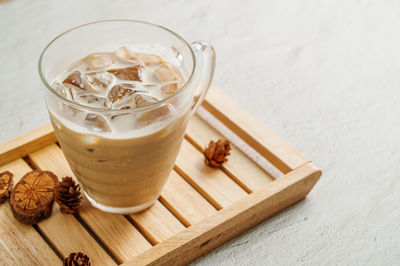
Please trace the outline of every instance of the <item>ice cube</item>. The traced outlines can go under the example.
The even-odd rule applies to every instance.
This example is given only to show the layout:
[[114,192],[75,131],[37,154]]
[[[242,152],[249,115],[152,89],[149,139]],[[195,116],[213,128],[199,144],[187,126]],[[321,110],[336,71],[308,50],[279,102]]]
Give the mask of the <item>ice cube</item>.
[[132,51],[124,46],[122,47],[121,47],[115,51],[115,55],[120,58],[122,59],[135,60],[136,60],[136,54]]
[[69,93],[69,97],[73,100],[71,101],[75,101],[76,99],[76,93],[74,89],[72,88],[68,88]]
[[135,95],[135,106],[137,107],[141,107],[149,105],[153,103],[159,102],[158,101],[158,99],[154,97],[145,94],[139,93]]
[[170,96],[174,94],[178,91],[179,87],[177,82],[173,82],[175,83],[168,83],[162,86],[161,89],[161,91],[165,94],[163,95]]
[[74,117],[81,112],[83,112],[69,105],[63,103],[62,106],[62,111],[64,116],[70,116]]
[[164,63],[158,67],[155,71],[161,81],[165,82],[172,81],[177,81],[178,79],[176,72],[173,67],[173,66],[167,63]]
[[103,132],[110,132],[111,130],[111,129],[105,118],[99,115],[91,113],[90,113],[88,114],[87,115],[85,121],[86,124],[91,127],[94,131]]
[[89,94],[84,94],[86,95],[79,95],[80,100],[81,102],[89,104],[91,106],[101,108],[111,108],[111,106],[107,99],[105,98]]
[[147,66],[156,65],[163,63],[163,62],[162,58],[156,55],[144,53],[137,53],[136,55],[139,61],[140,60],[143,64],[143,65]]
[[145,112],[139,116],[136,120],[137,125],[144,126],[152,123],[161,121],[166,120],[169,116],[171,111],[167,104],[163,104],[155,108]]
[[57,82],[53,82],[52,86],[51,86],[55,92],[56,92],[61,96],[65,98],[67,97],[67,92],[65,88],[61,83]]
[[86,77],[88,87],[92,88],[96,91],[101,91],[105,89],[113,82],[114,76],[111,74],[107,72],[92,72],[94,73],[89,73],[85,74],[85,79]]
[[161,81],[165,83],[165,85],[163,85],[161,89],[164,94],[168,96],[175,94],[178,91],[179,87],[179,83],[181,83],[181,78],[174,66],[168,63],[164,63],[159,67],[155,70],[155,72],[158,77]]
[[112,88],[109,92],[107,97],[112,104],[120,104],[128,102],[133,99],[132,98],[131,96],[138,90],[135,90],[135,85],[131,84],[120,84],[112,87]]
[[92,70],[103,69],[106,67],[112,66],[116,63],[117,59],[112,53],[96,53],[89,55],[84,61],[87,65],[87,70]]
[[[167,115],[171,112],[166,104],[162,104],[162,105],[156,107],[156,108],[146,111],[139,116],[136,120],[138,126],[144,126],[150,124],[154,122],[165,120]],[[141,107],[149,105],[155,103],[159,101],[157,98],[144,94],[137,94],[136,96],[135,94],[135,99],[136,107]]]
[[78,71],[74,71],[62,82],[65,84],[69,84],[79,88],[83,90],[85,90],[85,88],[82,80],[81,73]]
[[139,76],[139,72],[141,67],[140,65],[136,65],[131,67],[115,69],[108,70],[106,71],[112,74],[118,78],[122,80],[135,81],[141,81],[140,77]]

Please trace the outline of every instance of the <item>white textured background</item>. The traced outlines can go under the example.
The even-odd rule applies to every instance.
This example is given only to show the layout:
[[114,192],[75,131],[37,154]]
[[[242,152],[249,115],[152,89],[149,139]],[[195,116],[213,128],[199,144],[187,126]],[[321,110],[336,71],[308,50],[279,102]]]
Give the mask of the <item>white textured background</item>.
[[400,265],[400,13],[400,1],[321,1],[213,1],[209,0],[185,1],[130,1],[126,0],[114,1],[53,1],[13,0],[0,5],[0,142],[47,123],[48,119],[40,91],[42,87],[37,74],[37,62],[40,52],[47,42],[57,34],[73,26],[98,19],[115,18],[141,19],[161,24],[175,31],[190,41],[201,39],[214,44],[217,54],[217,68],[214,83],[316,163],[324,172],[322,178],[307,199],[269,220],[196,261],[195,265]]

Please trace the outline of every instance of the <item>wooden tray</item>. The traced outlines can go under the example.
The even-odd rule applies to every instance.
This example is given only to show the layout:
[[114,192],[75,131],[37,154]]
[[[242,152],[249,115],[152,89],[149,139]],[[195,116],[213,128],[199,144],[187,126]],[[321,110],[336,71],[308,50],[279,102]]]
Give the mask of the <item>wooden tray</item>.
[[[94,208],[85,200],[78,215],[62,215],[56,203],[51,218],[32,226],[22,225],[13,218],[8,203],[0,205],[1,226],[0,231],[0,265],[48,265],[61,264],[61,260],[72,252],[81,251],[89,256],[93,265],[123,264],[128,265],[178,265],[185,264],[199,257],[303,198],[307,195],[322,174],[310,161],[220,91],[212,87],[203,105],[203,112],[219,122],[215,123],[230,130],[231,138],[242,139],[234,142],[244,150],[249,150],[248,155],[236,146],[232,150],[229,159],[222,169],[213,169],[206,166],[203,161],[202,150],[211,139],[216,140],[222,135],[198,115],[194,116],[189,123],[186,137],[170,178],[156,204],[142,213],[124,216],[105,213]],[[8,170],[14,173],[14,185],[28,170],[35,169],[52,170],[59,178],[73,175],[59,147],[51,125],[47,125],[42,127],[0,145],[0,171]],[[271,165],[271,171],[265,166],[261,167],[247,156],[252,152],[262,162]],[[279,170],[272,174],[274,166]]]

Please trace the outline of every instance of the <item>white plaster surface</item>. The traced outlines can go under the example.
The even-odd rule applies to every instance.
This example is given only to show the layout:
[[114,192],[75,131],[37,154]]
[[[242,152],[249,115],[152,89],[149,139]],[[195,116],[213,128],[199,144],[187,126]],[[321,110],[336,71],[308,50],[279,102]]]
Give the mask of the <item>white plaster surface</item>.
[[37,61],[42,48],[57,34],[73,26],[98,19],[117,18],[141,19],[161,24],[175,31],[190,41],[201,39],[213,44],[217,52],[217,68],[214,83],[315,162],[325,173],[307,199],[274,217],[196,261],[192,265],[400,265],[400,13],[400,1],[359,1],[349,0],[327,1],[219,1],[203,0],[191,1],[115,0],[67,1],[11,0],[0,5],[0,142],[49,122],[40,91],[42,87],[37,72]]

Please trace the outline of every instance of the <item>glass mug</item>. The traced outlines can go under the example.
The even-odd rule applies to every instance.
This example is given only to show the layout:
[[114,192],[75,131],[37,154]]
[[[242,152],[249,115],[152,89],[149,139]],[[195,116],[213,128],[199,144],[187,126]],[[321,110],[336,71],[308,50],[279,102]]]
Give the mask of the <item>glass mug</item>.
[[[123,214],[139,212],[151,206],[157,199],[172,170],[184,136],[188,120],[202,102],[209,88],[215,68],[215,53],[213,47],[204,42],[194,42],[190,45],[177,34],[161,26],[141,21],[127,20],[105,20],[78,26],[59,35],[46,46],[39,59],[39,75],[46,88],[45,99],[50,118],[57,138],[70,167],[82,186],[85,194],[92,205],[104,211]],[[175,94],[161,101],[142,107],[125,110],[109,110],[81,105],[66,98],[54,91],[49,84],[61,72],[68,69],[71,64],[92,53],[102,51],[110,51],[128,44],[156,44],[166,48],[164,52],[176,59],[176,65],[183,74],[184,84]],[[73,118],[77,112],[99,115],[107,120],[117,116],[134,118],[136,122],[122,131],[114,132],[99,132],[88,127],[81,121]]]

